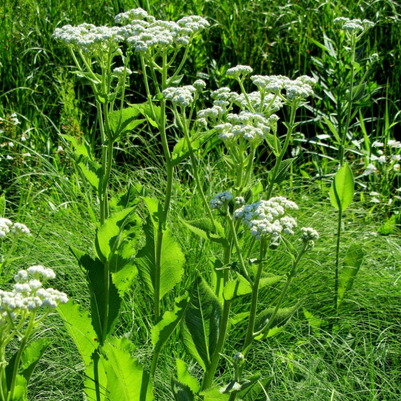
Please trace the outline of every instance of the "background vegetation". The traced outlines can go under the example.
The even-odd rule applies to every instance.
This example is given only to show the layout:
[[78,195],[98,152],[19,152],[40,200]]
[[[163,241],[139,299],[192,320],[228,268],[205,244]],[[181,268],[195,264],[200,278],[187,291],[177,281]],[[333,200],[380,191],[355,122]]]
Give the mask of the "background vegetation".
[[[364,244],[365,258],[355,283],[334,323],[338,328],[334,334],[323,330],[318,321],[329,319],[333,293],[336,217],[328,199],[328,192],[336,164],[337,151],[325,135],[330,133],[324,118],[335,112],[325,85],[331,79],[329,62],[322,47],[326,37],[337,39],[333,19],[340,16],[372,20],[376,25],[366,34],[364,45],[359,49],[361,57],[377,52],[379,56],[368,79],[367,96],[359,103],[360,111],[351,119],[354,138],[384,141],[398,137],[401,104],[401,4],[392,0],[340,1],[321,0],[199,1],[105,1],[3,0],[0,6],[0,118],[16,114],[21,123],[15,127],[0,125],[0,192],[6,192],[8,213],[31,228],[33,235],[18,249],[26,265],[40,263],[53,268],[58,274],[58,287],[80,303],[86,303],[84,278],[68,249],[70,244],[87,250],[95,229],[95,218],[89,217],[97,200],[83,182],[69,159],[60,132],[95,139],[95,112],[89,90],[78,77],[70,73],[72,61],[67,51],[51,37],[56,27],[87,22],[99,25],[112,23],[115,14],[140,6],[157,18],[175,20],[185,15],[197,14],[207,18],[211,25],[193,49],[185,74],[190,84],[200,71],[207,74],[210,90],[227,84],[225,70],[238,64],[252,65],[255,74],[280,74],[295,78],[301,74],[314,75],[320,83],[304,117],[308,122],[299,127],[299,156],[291,172],[291,178],[282,184],[282,194],[290,192],[301,208],[299,220],[317,229],[322,236],[309,260],[305,260],[287,301],[306,299],[304,307],[317,318],[309,322],[300,310],[283,334],[259,345],[249,356],[249,371],[253,367],[272,379],[269,388],[270,400],[399,400],[401,375],[401,242],[399,238],[397,189],[401,186],[398,175],[369,177],[357,180],[355,203],[345,214],[342,242],[360,241]],[[55,315],[42,333],[54,338],[51,348],[42,360],[30,388],[30,400],[82,400],[82,366],[59,318]],[[120,144],[117,157],[118,167],[113,173],[113,190],[117,193],[133,182],[139,182],[159,196],[165,180],[160,165],[161,148],[156,137],[144,131],[126,137]],[[151,352],[147,301],[134,286],[126,302],[119,332],[144,345],[136,350],[137,357],[146,363]],[[179,227],[179,215],[190,219],[202,207],[199,197],[193,196],[194,186],[185,163],[178,171],[172,206],[171,220]],[[207,271],[212,246],[202,242],[183,228],[176,236],[186,256],[185,280],[192,282],[196,269]],[[224,166],[217,149],[201,162],[205,188],[210,197],[221,190],[226,179]],[[158,400],[173,400],[169,390],[170,373],[174,368],[174,358],[185,353],[172,343],[161,357],[163,369],[158,372],[156,390]],[[351,145],[347,156],[357,177],[365,165],[363,153]],[[141,77],[134,73],[127,96],[144,95]],[[258,155],[262,180],[270,161],[266,149]],[[379,203],[371,203],[373,190],[383,195]],[[277,254],[277,272],[286,261]],[[269,303],[275,294],[269,294],[261,302]],[[235,337],[229,340],[235,349]]]

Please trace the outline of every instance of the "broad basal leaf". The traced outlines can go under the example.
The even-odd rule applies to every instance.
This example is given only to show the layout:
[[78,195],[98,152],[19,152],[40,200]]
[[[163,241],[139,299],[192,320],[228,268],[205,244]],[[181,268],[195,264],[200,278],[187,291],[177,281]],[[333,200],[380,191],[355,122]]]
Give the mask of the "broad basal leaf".
[[67,304],[60,304],[57,308],[57,310],[64,322],[64,324],[70,336],[73,340],[84,362],[85,366],[88,366],[91,362],[91,357],[93,353],[98,346],[98,340],[96,332],[93,328],[89,314],[81,308],[79,304],[74,304],[71,299]]
[[29,383],[30,378],[34,370],[43,354],[51,343],[51,339],[47,338],[42,338],[31,343],[26,347],[22,355],[20,369],[21,375],[25,378],[27,383]]
[[344,164],[337,172],[332,183],[330,190],[330,200],[333,207],[340,211],[345,211],[352,202],[354,193],[354,181],[352,172],[348,164],[344,162]]
[[185,311],[184,317],[182,321],[182,328],[181,332],[183,337],[183,341],[188,351],[202,367],[206,371],[214,354],[219,336],[222,311],[221,303],[205,281],[199,275],[195,281],[191,294],[190,302]]
[[206,401],[228,401],[230,398],[230,394],[221,392],[221,388],[217,386],[215,386],[201,392],[200,395],[203,396],[203,400]]
[[[110,280],[109,286],[107,289],[104,277],[105,265],[98,259],[93,259],[89,256],[76,249],[71,247],[73,253],[81,267],[86,271],[89,287],[91,299],[91,315],[93,328],[95,329],[99,341],[103,341],[111,331],[114,326],[115,321],[118,316],[121,301],[115,284]],[[105,328],[106,333],[103,332]]]
[[353,243],[349,248],[343,262],[343,267],[339,273],[338,291],[337,298],[337,308],[340,306],[344,298],[346,292],[351,289],[355,278],[358,272],[362,262],[364,255],[363,249],[361,245]]
[[150,401],[154,400],[152,392],[152,388],[149,376],[132,356],[130,352],[131,345],[127,339],[113,339],[113,343],[107,343],[102,349],[102,361],[107,377],[108,383],[109,399],[112,401]]

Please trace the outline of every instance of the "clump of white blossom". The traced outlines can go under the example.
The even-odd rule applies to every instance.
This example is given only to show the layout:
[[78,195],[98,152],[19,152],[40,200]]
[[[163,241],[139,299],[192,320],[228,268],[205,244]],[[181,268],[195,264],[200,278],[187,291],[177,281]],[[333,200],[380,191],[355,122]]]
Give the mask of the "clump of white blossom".
[[237,79],[244,77],[252,73],[254,71],[253,70],[250,66],[242,65],[237,65],[237,66],[230,68],[226,71],[226,75],[232,78]]
[[311,248],[313,248],[314,244],[314,241],[319,239],[319,235],[317,231],[314,229],[310,227],[302,227],[301,230],[301,240]]
[[227,207],[228,202],[233,198],[232,194],[230,192],[226,191],[227,192],[220,193],[215,196],[210,202],[210,205],[211,209],[215,209],[214,210],[222,208],[225,204]]
[[43,307],[51,309],[55,308],[60,304],[68,303],[68,298],[66,294],[52,288],[43,288],[43,283],[51,279],[55,279],[55,274],[52,269],[39,266],[32,266],[25,270],[20,270],[14,277],[16,282],[11,291],[4,291],[0,290],[0,327],[8,323],[12,324],[19,316],[26,317],[26,313],[33,312]]
[[15,236],[25,235],[29,235],[30,233],[29,229],[24,224],[20,223],[14,223],[10,220],[6,218],[0,218],[0,239],[6,238],[8,234]]
[[278,237],[282,233],[293,235],[294,233],[294,229],[297,225],[295,218],[287,215],[288,211],[298,210],[298,206],[294,202],[290,201],[284,197],[274,197],[269,200],[261,200],[255,203],[243,206],[234,212],[234,219],[241,220],[246,228],[250,230],[251,234],[257,239]]
[[277,116],[273,115],[268,118],[259,113],[254,113],[247,111],[242,111],[238,114],[227,114],[227,120],[228,122],[214,126],[220,139],[227,144],[235,144],[239,140],[243,140],[256,145],[262,141],[270,131],[277,121]]
[[334,18],[334,23],[340,25],[342,30],[351,33],[355,33],[357,34],[365,31],[373,27],[374,23],[366,19],[363,20],[359,19],[351,19],[344,17],[339,17],[335,19]]
[[157,20],[140,7],[120,14],[115,17],[115,22],[124,26],[116,26],[110,27],[102,26],[98,27],[92,24],[83,23],[77,26],[66,25],[61,28],[56,28],[53,34],[54,38],[63,42],[67,45],[74,47],[87,53],[97,55],[110,51],[118,51],[119,43],[125,41],[137,52],[146,53],[153,49],[159,50],[168,48],[186,46],[194,35],[198,32],[208,27],[209,23],[203,18],[199,16],[190,16],[182,18],[176,22]]
[[190,105],[194,102],[194,94],[198,91],[195,87],[191,85],[187,85],[182,87],[171,87],[167,88],[163,91],[163,95],[165,99],[169,100],[175,105],[184,108]]

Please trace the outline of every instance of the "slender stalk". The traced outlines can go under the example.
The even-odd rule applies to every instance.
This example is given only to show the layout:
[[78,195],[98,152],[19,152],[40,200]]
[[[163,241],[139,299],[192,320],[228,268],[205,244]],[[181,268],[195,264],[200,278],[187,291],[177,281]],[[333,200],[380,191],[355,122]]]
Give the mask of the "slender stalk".
[[277,177],[282,160],[287,150],[295,123],[296,109],[297,109],[295,104],[291,104],[291,112],[290,121],[287,128],[287,132],[284,144],[281,151],[279,155],[276,159],[276,162],[272,172],[272,175],[268,189],[266,197],[267,200],[270,199],[274,185],[274,183]]
[[338,220],[337,233],[336,254],[335,269],[335,276],[334,297],[334,309],[337,313],[338,292],[339,270],[339,261],[340,243],[341,233],[342,215],[342,211],[340,207],[339,212]]
[[177,109],[175,109],[176,113],[175,114],[176,118],[184,133],[185,140],[186,140],[189,152],[192,168],[192,172],[194,176],[196,184],[198,188],[200,194],[208,215],[213,224],[213,228],[216,229],[215,220],[208,201],[207,200],[205,195],[199,178],[197,161],[195,156],[189,136],[188,128],[185,122],[185,116],[183,116],[183,120],[181,119]]
[[248,353],[249,346],[253,341],[253,336],[256,317],[259,287],[263,264],[263,260],[265,255],[266,249],[266,239],[262,238],[260,242],[259,264],[258,268],[252,288],[252,294],[250,315],[249,319],[247,332],[242,354],[246,357],[247,351]]
[[206,389],[212,386],[213,379],[217,368],[218,363],[220,359],[220,354],[223,348],[225,341],[228,325],[229,319],[229,315],[232,301],[226,301],[225,299],[223,306],[223,312],[221,321],[220,326],[218,344],[217,342],[216,348],[213,354],[211,362],[205,374],[204,379],[202,385],[202,389]]
[[28,340],[31,334],[34,327],[35,321],[35,314],[34,311],[31,315],[25,335],[21,342],[21,343],[14,362],[14,368],[12,374],[11,384],[10,387],[10,391],[8,394],[7,401],[13,401],[14,395],[17,376],[19,366],[21,358],[22,355],[24,351]]

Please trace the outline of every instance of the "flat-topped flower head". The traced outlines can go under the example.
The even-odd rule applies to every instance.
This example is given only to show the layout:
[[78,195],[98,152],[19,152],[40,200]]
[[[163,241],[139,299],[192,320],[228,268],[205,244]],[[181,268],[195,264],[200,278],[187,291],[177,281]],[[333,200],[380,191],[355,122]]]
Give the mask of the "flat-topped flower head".
[[357,34],[365,31],[373,27],[374,23],[366,19],[362,20],[358,19],[351,19],[344,17],[339,17],[335,19],[334,18],[334,23],[341,26],[341,29],[352,34],[353,33]]
[[249,205],[245,205],[238,209],[234,213],[234,219],[241,220],[246,228],[250,230],[251,234],[258,240],[265,238],[272,238],[277,237],[283,233],[285,234],[294,235],[294,229],[297,225],[296,220],[292,217],[287,215],[287,211],[297,210],[298,206],[293,202],[283,197],[274,197],[267,201],[261,200],[255,203]]
[[86,53],[100,55],[111,50],[113,51],[117,51],[120,42],[124,41],[124,37],[119,32],[120,28],[116,27],[98,26],[91,24],[84,23],[77,26],[66,25],[61,28],[56,28],[52,36],[57,40],[63,42],[67,45],[82,50]]
[[142,20],[150,21],[151,22],[155,21],[154,17],[149,15],[146,11],[141,8],[136,8],[123,13],[117,14],[114,19],[116,23],[123,25],[129,24],[135,21]]
[[253,70],[250,66],[242,65],[237,65],[237,66],[230,68],[227,70],[226,75],[231,78],[236,79],[242,78],[252,73],[254,71]]

